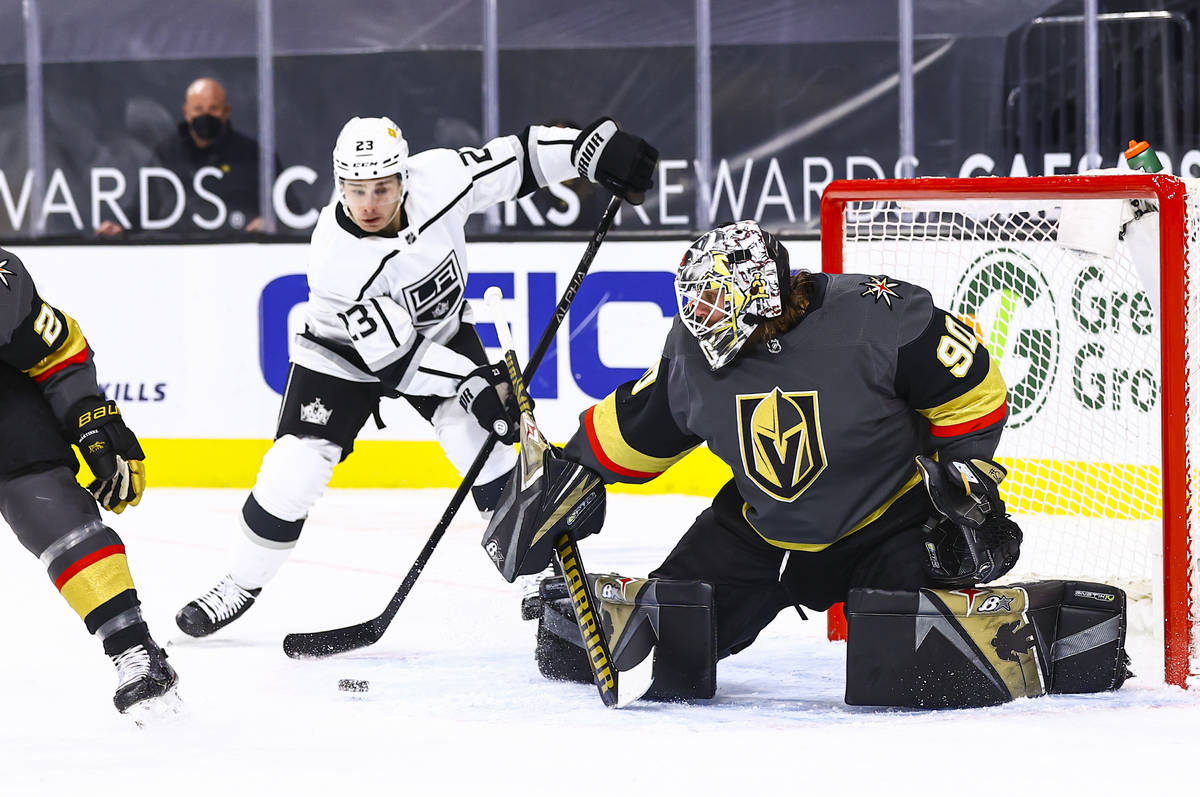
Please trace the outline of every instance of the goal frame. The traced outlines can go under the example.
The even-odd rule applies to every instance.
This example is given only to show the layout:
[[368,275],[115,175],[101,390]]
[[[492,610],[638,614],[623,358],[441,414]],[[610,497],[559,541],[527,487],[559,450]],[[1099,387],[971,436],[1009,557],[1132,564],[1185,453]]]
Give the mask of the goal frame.
[[[822,270],[827,273],[843,273],[846,204],[853,202],[879,200],[1053,199],[1150,199],[1158,202],[1159,216],[1161,391],[1163,570],[1162,576],[1165,682],[1187,688],[1192,644],[1190,550],[1187,524],[1191,499],[1186,442],[1187,381],[1186,366],[1187,247],[1186,190],[1183,180],[1164,174],[1123,173],[1110,175],[844,180],[833,181],[823,191],[820,214]],[[829,639],[845,639],[845,621],[840,603],[829,612]]]

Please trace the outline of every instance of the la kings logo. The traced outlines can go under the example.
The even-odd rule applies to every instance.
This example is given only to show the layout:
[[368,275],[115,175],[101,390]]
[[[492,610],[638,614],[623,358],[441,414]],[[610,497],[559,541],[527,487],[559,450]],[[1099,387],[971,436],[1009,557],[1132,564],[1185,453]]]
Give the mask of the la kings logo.
[[740,446],[744,471],[765,493],[782,502],[793,502],[814,482],[827,465],[822,439],[818,399],[816,391],[786,392],[777,387],[769,394],[741,394],[736,397]]
[[419,328],[426,327],[440,322],[462,303],[464,280],[455,252],[451,250],[439,265],[421,280],[404,288],[403,293],[406,305],[415,326]]
[[300,418],[302,422],[323,426],[327,425],[332,414],[332,410],[325,407],[322,402],[320,397],[316,397],[313,401],[308,404],[301,405],[300,410]]

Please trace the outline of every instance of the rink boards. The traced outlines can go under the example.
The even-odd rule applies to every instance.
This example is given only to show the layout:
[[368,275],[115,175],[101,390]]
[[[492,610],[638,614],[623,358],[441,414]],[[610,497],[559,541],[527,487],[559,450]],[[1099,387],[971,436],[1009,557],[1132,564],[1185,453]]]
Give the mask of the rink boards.
[[[102,389],[119,402],[147,451],[150,482],[158,486],[249,487],[274,431],[287,368],[289,339],[301,326],[306,289],[304,244],[234,244],[181,246],[39,247],[17,251],[27,259],[44,297],[77,318],[96,353]],[[563,441],[576,429],[578,414],[623,381],[636,378],[656,359],[676,308],[671,278],[686,241],[605,242],[550,353],[532,383],[540,424],[552,439]],[[1076,485],[1082,502],[1066,511],[1097,517],[1148,519],[1158,516],[1156,451],[1124,451],[1126,462],[1116,462],[1102,440],[1071,434],[1069,450],[1056,445],[1043,452],[1062,409],[1079,404],[1079,363],[1064,355],[1050,371],[1060,375],[1043,389],[1032,421],[1013,415],[1000,458],[1011,467],[1014,451],[1024,461],[1007,487],[1021,497],[1021,511],[1060,514],[1065,508],[1044,500],[1041,482]],[[467,298],[475,309],[478,330],[492,357],[500,355],[489,313],[480,300],[488,286],[500,286],[522,360],[542,332],[585,246],[579,242],[471,244]],[[353,455],[335,471],[333,485],[343,487],[455,487],[459,479],[433,439],[430,427],[403,401],[383,401],[384,430],[368,420]],[[710,495],[729,478],[729,469],[702,448],[639,491]],[[1072,286],[1054,284],[1045,326],[1053,322],[1064,352],[1099,343],[1116,352],[1130,325],[1096,335],[1073,322]],[[1144,407],[1083,406],[1089,414],[1115,416],[1138,426],[1157,423],[1157,374],[1146,368],[1149,400]],[[789,242],[793,267],[819,269],[819,246],[814,240]],[[1028,358],[1002,357],[1006,379],[1015,389],[1027,382]],[[947,294],[940,303],[956,305],[949,295],[965,275],[912,275]],[[1094,488],[1097,484],[1131,485],[1136,495],[1125,496]]]
[[[302,327],[306,244],[229,244],[180,246],[34,247],[17,250],[29,264],[44,298],[77,318],[96,355],[100,384],[110,398],[117,400],[146,448],[150,482],[157,486],[249,487],[276,426],[291,334]],[[532,384],[540,424],[553,439],[565,440],[576,427],[578,414],[622,382],[639,376],[657,357],[676,308],[671,277],[687,241],[608,242],[603,245],[549,356]],[[501,287],[521,358],[538,339],[586,245],[580,242],[471,244],[467,294],[488,352],[499,359],[500,352],[482,295],[491,284]],[[369,420],[351,457],[335,471],[334,487],[455,487],[459,479],[433,439],[430,427],[403,401],[383,401],[384,430]],[[728,469],[703,449],[643,490],[709,494],[728,478]],[[820,253],[815,241],[791,243],[794,263],[818,270]]]

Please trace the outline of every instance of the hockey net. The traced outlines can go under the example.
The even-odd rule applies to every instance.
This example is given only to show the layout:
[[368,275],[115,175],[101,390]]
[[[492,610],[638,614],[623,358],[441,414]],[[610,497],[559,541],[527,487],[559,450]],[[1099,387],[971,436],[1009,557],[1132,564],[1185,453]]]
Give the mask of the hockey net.
[[[1197,489],[1200,373],[1192,359],[1200,349],[1200,291],[1190,282],[1187,265],[1200,237],[1200,180],[1180,180],[1167,175],[1116,174],[1098,176],[838,181],[826,187],[821,212],[823,270],[899,278],[929,288],[937,304],[970,324],[998,361],[1009,390],[1010,416],[996,457],[1011,471],[1003,490],[1009,510],[1026,531],[1019,565],[1004,581],[1046,578],[1094,580],[1123,587],[1130,597],[1130,633],[1156,638],[1145,647],[1161,659],[1168,683],[1197,686],[1200,658],[1197,654]],[[1135,661],[1136,671],[1149,676],[1158,662]]]

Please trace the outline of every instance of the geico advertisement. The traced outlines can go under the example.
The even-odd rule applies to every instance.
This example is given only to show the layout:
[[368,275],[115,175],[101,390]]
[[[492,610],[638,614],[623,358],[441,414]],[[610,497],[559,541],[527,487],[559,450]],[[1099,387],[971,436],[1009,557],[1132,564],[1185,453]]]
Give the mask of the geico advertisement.
[[[305,245],[226,244],[221,246],[19,248],[46,299],[77,318],[95,351],[102,389],[121,404],[139,436],[162,438],[270,438],[275,427],[292,334],[301,328],[306,295]],[[865,247],[847,247],[845,270],[898,277],[929,287],[939,305],[968,321],[999,363],[1009,390],[1010,417],[999,455],[1156,464],[1159,456],[1160,371],[1157,318],[1133,270],[1115,270],[1046,242],[965,243],[948,255],[944,242],[893,247],[885,258]],[[676,309],[671,277],[688,242],[608,242],[604,243],[551,348],[530,385],[541,424],[553,438],[563,439],[575,429],[578,413],[624,381],[637,377],[656,359]],[[502,355],[482,294],[492,284],[501,288],[522,363],[550,321],[562,291],[587,245],[581,242],[471,244],[467,296],[474,306],[479,334],[493,359]],[[369,419],[361,436],[368,439],[431,440],[431,428],[402,400],[382,401],[383,430]],[[819,268],[819,248],[815,241],[788,242],[795,267]],[[971,352],[946,345],[946,367]]]
[[[230,244],[222,245],[98,247],[17,247],[45,299],[77,319],[95,353],[99,379],[106,394],[119,402],[136,432],[146,438],[223,438],[268,439],[274,434],[292,335],[302,328],[306,296],[306,244]],[[551,347],[530,385],[540,424],[553,438],[564,439],[575,429],[578,414],[622,382],[638,377],[658,356],[676,308],[672,277],[688,241],[640,242],[604,242]],[[482,297],[488,286],[497,285],[506,297],[504,305],[522,364],[552,319],[556,306],[585,249],[586,242],[480,243],[469,246],[467,296],[474,308],[478,331],[492,358],[501,358],[495,327]],[[382,401],[383,430],[369,419],[360,437],[366,439],[432,440],[432,429],[403,399]],[[789,243],[794,262],[819,266],[817,242]]]

